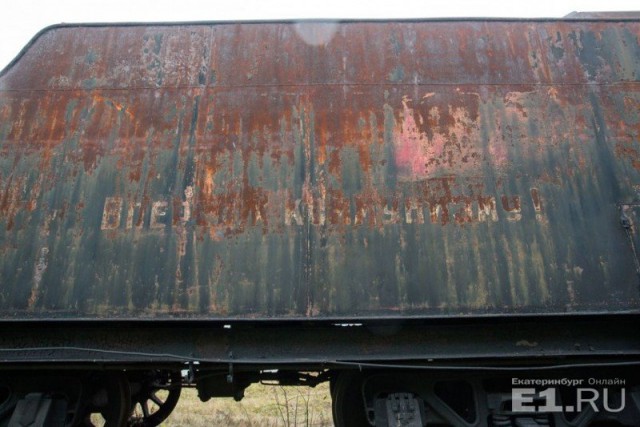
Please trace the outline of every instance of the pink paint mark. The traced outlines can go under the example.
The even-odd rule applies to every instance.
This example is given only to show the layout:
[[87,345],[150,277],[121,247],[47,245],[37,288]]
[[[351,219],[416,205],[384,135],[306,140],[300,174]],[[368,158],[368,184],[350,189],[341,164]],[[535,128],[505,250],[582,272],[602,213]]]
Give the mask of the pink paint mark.
[[[429,111],[430,132],[431,138],[417,127],[417,119],[422,123],[423,118],[417,115],[408,104],[410,100],[406,98],[402,100],[403,107],[401,125],[397,127],[394,134],[396,147],[395,160],[400,179],[411,181],[420,180],[440,174],[460,173],[473,170],[478,167],[482,156],[482,147],[478,146],[479,136],[477,120],[471,119],[467,110],[463,108],[455,108],[450,105],[445,108],[432,107]],[[497,153],[500,158],[503,153]],[[447,121],[440,117],[446,117]]]
[[423,149],[427,142],[425,136],[418,130],[413,111],[410,107],[409,109],[406,98],[403,102],[403,111],[401,131],[396,133],[396,150],[395,157],[396,165],[402,175],[413,178],[417,178],[426,174],[426,164],[428,160]]

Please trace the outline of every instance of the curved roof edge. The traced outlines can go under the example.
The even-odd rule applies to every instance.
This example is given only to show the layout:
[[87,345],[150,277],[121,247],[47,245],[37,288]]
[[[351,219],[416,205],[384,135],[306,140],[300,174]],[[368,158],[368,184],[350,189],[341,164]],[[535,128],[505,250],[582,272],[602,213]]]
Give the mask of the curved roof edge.
[[457,18],[434,18],[352,19],[333,19],[329,18],[295,19],[253,20],[184,21],[168,22],[124,22],[60,23],[47,26],[37,32],[19,52],[0,72],[0,78],[7,74],[34,44],[46,33],[60,29],[77,28],[89,28],[94,27],[98,28],[111,27],[158,27],[215,25],[244,24],[248,25],[273,23],[278,24],[315,23],[329,22],[334,23],[350,23],[355,22],[360,23],[405,22],[409,23],[424,22],[558,22],[566,21],[603,22],[636,22],[640,20],[640,11],[630,11],[628,12],[572,12],[562,18],[503,18],[481,17]]

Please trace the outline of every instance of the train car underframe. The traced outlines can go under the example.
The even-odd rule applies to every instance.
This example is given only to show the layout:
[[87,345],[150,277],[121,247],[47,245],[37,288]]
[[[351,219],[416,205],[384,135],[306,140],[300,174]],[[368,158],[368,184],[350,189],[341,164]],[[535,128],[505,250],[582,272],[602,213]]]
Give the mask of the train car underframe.
[[105,322],[48,321],[50,322],[2,322],[0,338],[0,426],[92,426],[98,413],[107,426],[156,426],[167,418],[176,405],[183,387],[196,387],[201,401],[225,396],[241,400],[248,385],[258,382],[312,387],[329,380],[335,426],[636,426],[640,417],[640,362],[639,317],[635,315],[576,316],[502,317],[454,319],[363,321],[297,321],[281,322],[251,321],[214,323],[201,321]]

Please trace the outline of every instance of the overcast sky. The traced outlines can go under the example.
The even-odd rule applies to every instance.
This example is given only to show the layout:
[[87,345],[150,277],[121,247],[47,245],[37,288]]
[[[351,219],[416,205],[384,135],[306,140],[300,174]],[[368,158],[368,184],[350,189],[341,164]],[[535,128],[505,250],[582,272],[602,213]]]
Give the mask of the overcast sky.
[[640,9],[640,3],[636,0],[486,0],[328,0],[316,1],[294,0],[220,0],[216,1],[176,0],[106,0],[98,2],[93,1],[63,0],[52,1],[40,0],[2,0],[0,16],[0,69],[5,67],[40,29],[56,23],[103,22],[143,22],[230,20],[333,18],[419,18],[454,17],[561,17],[573,11],[620,11]]

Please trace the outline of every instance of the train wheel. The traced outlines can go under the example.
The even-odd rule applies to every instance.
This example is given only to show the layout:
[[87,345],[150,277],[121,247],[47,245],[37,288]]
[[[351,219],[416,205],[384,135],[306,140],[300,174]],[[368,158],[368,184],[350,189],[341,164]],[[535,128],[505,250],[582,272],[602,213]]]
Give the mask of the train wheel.
[[[130,391],[128,382],[124,373],[118,372],[113,373],[99,374],[91,377],[87,382],[89,392],[87,395],[88,400],[81,408],[82,416],[77,420],[81,422],[74,425],[85,427],[91,427],[95,426],[94,421],[105,427],[121,427],[126,425],[127,419],[130,412]],[[96,416],[103,418],[103,423],[95,419]]]
[[359,372],[347,371],[339,373],[332,385],[332,412],[334,423],[336,427],[369,427],[370,425],[366,417],[364,401],[362,393],[362,388],[363,376]]
[[153,427],[157,426],[165,420],[171,413],[177,404],[181,393],[182,377],[180,371],[163,371],[157,370],[143,373],[137,378],[131,378],[131,400],[132,412],[129,418],[128,425],[138,427]]
[[8,419],[11,415],[15,407],[18,399],[9,384],[0,384],[0,425],[2,425],[2,420]]

